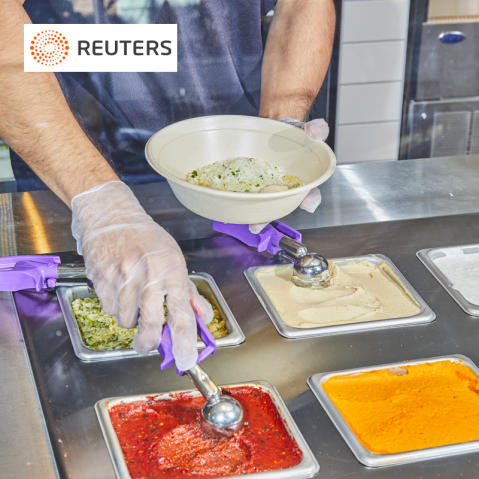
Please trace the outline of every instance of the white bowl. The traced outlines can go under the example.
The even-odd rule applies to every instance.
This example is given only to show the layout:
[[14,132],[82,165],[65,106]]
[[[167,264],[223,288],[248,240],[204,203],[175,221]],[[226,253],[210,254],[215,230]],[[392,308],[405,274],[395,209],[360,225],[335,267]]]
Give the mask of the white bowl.
[[[203,217],[227,223],[248,224],[269,222],[285,216],[297,208],[310,190],[326,181],[334,172],[336,161],[334,153],[323,141],[311,141],[302,130],[275,120],[254,117],[225,115],[200,117],[182,121],[164,128],[150,138],[145,148],[146,157],[152,168],[166,178],[176,197],[185,207]],[[218,190],[189,183],[185,179],[188,172],[213,162],[241,156],[252,157],[283,166],[289,174],[299,177],[304,185],[284,191],[271,193],[246,193]]]

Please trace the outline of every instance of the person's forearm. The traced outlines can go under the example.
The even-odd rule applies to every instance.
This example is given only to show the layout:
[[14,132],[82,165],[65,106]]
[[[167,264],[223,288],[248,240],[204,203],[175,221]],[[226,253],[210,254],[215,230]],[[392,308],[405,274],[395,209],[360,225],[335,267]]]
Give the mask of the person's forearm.
[[303,120],[318,93],[328,69],[333,45],[335,25],[335,12],[333,0],[278,0],[274,16],[266,44],[262,68],[260,116],[274,118],[283,118],[287,117]]
[[0,18],[0,137],[21,156],[43,181],[69,206],[73,196],[98,184],[118,178],[110,166],[84,133],[71,112],[65,100],[54,73],[24,73],[23,68],[23,25],[30,22],[19,0],[2,0]]

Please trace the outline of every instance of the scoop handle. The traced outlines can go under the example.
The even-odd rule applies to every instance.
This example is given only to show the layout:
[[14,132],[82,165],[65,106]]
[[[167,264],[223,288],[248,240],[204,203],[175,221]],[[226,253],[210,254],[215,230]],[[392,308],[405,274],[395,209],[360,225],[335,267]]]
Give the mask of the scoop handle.
[[54,287],[58,278],[58,266],[61,261],[59,256],[26,255],[24,256],[12,256],[0,258],[0,291],[18,291],[28,289],[34,289],[40,292],[42,289]]
[[301,233],[293,228],[285,224],[278,221],[274,221],[264,227],[260,233],[255,234],[250,232],[249,225],[243,224],[236,224],[222,223],[214,220],[211,225],[213,230],[226,234],[239,240],[245,244],[256,248],[258,252],[266,251],[273,255],[283,249],[280,243],[285,236],[300,242],[302,238]]
[[[205,345],[205,348],[199,352],[197,362],[198,364],[208,357],[216,352],[216,341],[204,322],[200,319],[195,312],[198,333]],[[171,331],[168,324],[165,324],[163,328],[162,337],[158,350],[163,359],[159,369],[163,370],[169,368],[175,364],[172,348],[172,340]],[[184,371],[177,369],[177,375],[183,375]]]
[[186,372],[195,385],[197,389],[201,392],[202,396],[209,402],[217,400],[221,394],[221,391],[204,370],[197,364],[195,366]]

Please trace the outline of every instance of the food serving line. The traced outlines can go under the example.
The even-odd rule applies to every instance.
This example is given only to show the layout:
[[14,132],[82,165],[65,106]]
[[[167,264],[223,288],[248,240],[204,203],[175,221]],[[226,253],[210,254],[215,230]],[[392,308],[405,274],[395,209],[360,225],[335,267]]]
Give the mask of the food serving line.
[[[331,258],[377,253],[389,257],[436,315],[436,320],[426,325],[415,325],[364,332],[350,332],[329,336],[301,339],[285,339],[279,335],[242,274],[249,267],[271,264],[272,259],[251,249],[231,238],[222,236],[199,240],[188,240],[181,243],[190,271],[209,273],[215,280],[246,338],[245,343],[233,348],[220,348],[214,358],[209,358],[202,364],[219,384],[266,380],[276,386],[321,468],[320,477],[385,477],[457,477],[474,477],[479,469],[478,453],[377,470],[365,468],[356,460],[306,384],[308,378],[317,373],[458,353],[466,355],[477,364],[479,360],[476,346],[479,335],[479,320],[465,314],[416,257],[416,252],[424,248],[473,243],[478,241],[479,214],[454,216],[303,230],[303,243]],[[16,293],[16,303],[25,342],[59,471],[62,477],[113,477],[114,473],[93,409],[95,401],[108,397],[159,392],[189,388],[189,383],[171,370],[160,372],[157,357],[130,358],[91,364],[81,363],[75,356],[55,293]]]

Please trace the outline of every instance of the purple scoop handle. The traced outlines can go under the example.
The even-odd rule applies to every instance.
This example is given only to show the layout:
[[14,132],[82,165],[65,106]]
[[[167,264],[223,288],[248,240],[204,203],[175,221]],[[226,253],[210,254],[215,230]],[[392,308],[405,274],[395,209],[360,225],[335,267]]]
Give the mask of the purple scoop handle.
[[[216,352],[216,341],[204,322],[200,319],[196,313],[195,314],[199,336],[205,344],[205,348],[199,352],[198,356],[197,363],[201,362],[209,356]],[[171,331],[168,324],[163,327],[162,338],[158,350],[163,359],[159,369],[164,370],[174,365],[175,361],[172,350],[172,340]],[[185,372],[177,369],[177,374],[181,375]]]
[[47,288],[51,288],[55,286],[58,275],[57,268],[61,261],[59,256],[27,255],[25,256],[18,256],[0,257],[0,291],[18,291],[28,289],[34,289],[37,291]]
[[255,247],[258,252],[266,251],[273,255],[277,253],[282,249],[279,245],[280,239],[286,235],[300,242],[303,239],[301,233],[287,225],[278,221],[274,221],[269,224],[258,234],[251,233],[247,224],[233,224],[223,223],[213,220],[212,225],[213,230],[229,235],[239,240],[249,246]]

